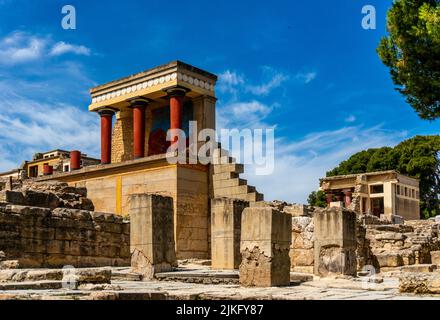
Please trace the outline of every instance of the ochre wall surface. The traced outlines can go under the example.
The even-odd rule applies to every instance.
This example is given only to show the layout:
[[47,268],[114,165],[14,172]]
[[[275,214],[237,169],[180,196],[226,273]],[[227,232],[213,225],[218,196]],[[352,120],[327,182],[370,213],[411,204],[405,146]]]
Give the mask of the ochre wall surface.
[[123,163],[102,166],[90,167],[74,173],[57,175],[51,178],[66,182],[73,186],[87,188],[87,196],[93,203],[96,211],[127,215],[129,211],[129,199],[132,194],[151,193],[172,197],[174,208],[174,223],[177,257],[181,259],[192,258],[209,258],[209,188],[208,167],[200,165],[182,165],[170,164],[164,159],[157,161],[148,161],[148,157],[141,160],[128,161]]

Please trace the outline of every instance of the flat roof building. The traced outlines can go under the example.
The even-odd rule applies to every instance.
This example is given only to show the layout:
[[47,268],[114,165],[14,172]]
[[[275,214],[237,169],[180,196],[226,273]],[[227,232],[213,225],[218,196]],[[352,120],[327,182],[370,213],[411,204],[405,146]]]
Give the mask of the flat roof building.
[[354,209],[359,213],[368,213],[379,217],[383,215],[390,220],[394,216],[400,216],[407,220],[420,219],[420,199],[419,180],[401,174],[393,170],[388,171],[384,171],[328,177],[320,179],[320,189],[325,192],[329,206],[332,202],[339,202],[348,208],[355,200]]

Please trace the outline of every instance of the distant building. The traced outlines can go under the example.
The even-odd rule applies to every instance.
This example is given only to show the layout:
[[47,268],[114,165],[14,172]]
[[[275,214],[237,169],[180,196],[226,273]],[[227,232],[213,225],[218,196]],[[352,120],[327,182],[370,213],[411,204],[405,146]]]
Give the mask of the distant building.
[[329,206],[333,202],[338,202],[347,207],[351,204],[355,197],[358,204],[356,207],[359,213],[369,213],[378,216],[385,215],[385,217],[390,218],[394,215],[402,216],[406,220],[420,219],[420,201],[419,180],[398,173],[392,170],[390,171],[373,172],[367,173],[336,176],[324,178],[320,180],[320,189],[325,192]]
[[[42,176],[44,173],[44,167],[49,165],[53,172],[71,172],[71,160],[70,158],[71,152],[63,150],[57,149],[42,153],[36,153],[31,161],[25,161],[19,169],[15,169],[7,172],[0,173],[0,179],[12,176],[12,178],[17,179],[21,177],[27,177],[32,178]],[[85,154],[80,154],[80,161],[79,166],[81,167],[99,164],[101,160],[89,157]]]
[[8,179],[6,178],[18,179],[20,178],[21,170],[22,169],[14,169],[9,171],[1,173],[0,174],[0,179],[3,178]]

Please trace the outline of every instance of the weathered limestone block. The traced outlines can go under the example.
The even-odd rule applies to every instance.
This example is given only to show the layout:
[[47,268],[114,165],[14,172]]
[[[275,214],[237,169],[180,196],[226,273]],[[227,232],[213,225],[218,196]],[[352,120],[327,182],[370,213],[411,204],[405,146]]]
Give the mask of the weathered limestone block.
[[436,265],[440,267],[440,251],[431,251],[431,258],[432,264]]
[[155,273],[161,272],[172,271],[177,264],[175,249],[173,218],[173,198],[152,194],[135,194],[130,197],[130,210],[131,230],[130,241],[131,263],[133,271],[142,274],[145,279],[152,279]]
[[314,229],[313,218],[306,216],[292,216],[292,241],[289,255],[291,260],[291,268],[296,271],[296,267],[309,267],[313,268],[314,262]]
[[301,204],[290,204],[285,206],[284,207],[282,211],[283,211],[290,214],[294,217],[306,216],[310,216],[311,214],[311,209],[309,206]]
[[340,208],[327,208],[325,209],[316,209],[314,215],[315,236],[314,255],[315,259],[314,272],[316,275],[325,276],[332,274],[356,275],[357,264],[356,255],[357,244],[356,233],[356,212]]
[[5,269],[18,269],[19,267],[19,261],[17,260],[5,260],[0,262],[0,270]]
[[404,272],[418,272],[416,273],[425,272],[434,272],[437,268],[437,266],[432,264],[420,264],[416,265],[405,265],[400,268],[401,271]]
[[241,200],[228,198],[216,198],[211,200],[211,257],[212,263],[211,265],[213,269],[238,269],[241,261],[240,249],[241,223],[242,213],[245,208],[249,206],[249,202]]
[[273,208],[267,207],[251,207],[245,209],[242,214],[241,251],[242,261],[239,268],[239,272],[240,284],[244,286],[256,286],[260,287],[281,286],[285,286],[290,284],[290,263],[289,252],[291,240],[292,220],[291,215],[279,211]]
[[51,210],[47,208],[23,206],[8,204],[0,208],[0,249],[8,252],[8,260],[18,260],[20,267],[61,267],[65,265],[72,265],[76,267],[97,266],[128,265],[130,260],[128,231],[129,223],[120,217],[110,214],[102,214],[76,209],[58,208]]
[[403,265],[403,259],[401,255],[402,254],[389,252],[390,253],[386,253],[376,254],[375,256],[377,260],[379,267],[398,267]]
[[403,293],[428,294],[440,294],[440,273],[434,272],[430,273],[403,273],[399,278],[399,291]]

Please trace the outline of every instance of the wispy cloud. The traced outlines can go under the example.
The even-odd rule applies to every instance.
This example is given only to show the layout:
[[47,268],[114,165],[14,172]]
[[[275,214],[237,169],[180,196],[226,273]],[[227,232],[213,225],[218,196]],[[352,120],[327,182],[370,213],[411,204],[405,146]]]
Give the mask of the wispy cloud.
[[11,64],[22,63],[31,61],[36,60],[42,57],[44,53],[44,49],[46,45],[48,40],[40,37],[29,35],[25,33],[21,32],[15,32],[11,34],[0,40],[0,63],[9,65]]
[[245,83],[244,76],[241,75],[234,71],[227,70],[220,74],[219,73],[218,79],[217,88],[220,92],[225,93],[236,94],[239,87]]
[[57,56],[68,53],[90,56],[91,50],[83,45],[75,45],[63,42],[58,42],[54,44],[50,36],[50,35],[41,36],[19,31],[15,31],[0,40],[0,64],[5,65],[11,65],[22,64],[35,61],[40,60],[46,57]]
[[305,84],[308,84],[314,80],[317,76],[317,72],[308,72],[304,73],[300,73],[296,74],[295,78],[301,81]]
[[55,148],[78,149],[93,155],[97,155],[99,151],[99,128],[97,116],[68,104],[56,103],[49,104],[36,101],[23,96],[14,88],[7,84],[0,82],[0,107],[2,111],[0,115],[0,147],[0,170],[7,170],[18,166],[20,162],[31,157],[33,153]]
[[277,105],[275,104],[269,105],[256,100],[252,100],[250,101],[240,101],[228,103],[224,105],[220,105],[217,115],[217,128],[221,129],[224,128],[259,128],[270,127],[267,123],[263,122]]
[[68,53],[73,53],[73,54],[89,56],[91,52],[92,51],[88,48],[84,46],[80,45],[73,45],[62,41],[57,43],[51,49],[49,54],[52,56],[57,56]]
[[281,73],[277,73],[267,82],[260,85],[250,85],[246,87],[246,90],[256,95],[266,95],[270,93],[273,89],[280,87],[282,83],[286,81],[289,77]]
[[326,172],[338,165],[341,161],[346,159],[351,155],[359,151],[370,148],[395,145],[407,136],[407,132],[384,130],[382,124],[371,127],[355,126],[338,128],[334,130],[313,132],[294,141],[278,137],[275,143],[275,161],[274,172],[268,176],[255,175],[253,166],[246,166],[245,177],[249,179],[250,184],[257,186],[258,191],[263,192],[267,201],[276,199],[299,203],[306,203],[308,194],[318,188],[319,178],[324,177]]
[[72,51],[75,55],[91,53],[80,46],[70,46],[66,44],[54,43],[49,35],[39,36],[21,32],[14,32],[0,40],[0,171],[6,170],[18,167],[23,160],[30,159],[33,153],[55,148],[78,149],[95,156],[99,153],[99,129],[97,116],[87,111],[84,105],[88,88],[95,84],[88,76],[88,72],[80,62],[70,59],[49,59],[52,48],[59,48],[54,51],[54,55],[61,55]]
[[346,122],[350,123],[355,122],[357,118],[355,117],[357,116],[351,115],[347,116],[344,120]]

